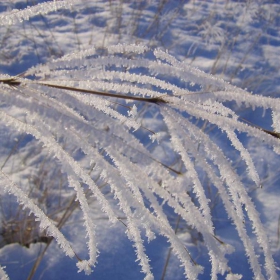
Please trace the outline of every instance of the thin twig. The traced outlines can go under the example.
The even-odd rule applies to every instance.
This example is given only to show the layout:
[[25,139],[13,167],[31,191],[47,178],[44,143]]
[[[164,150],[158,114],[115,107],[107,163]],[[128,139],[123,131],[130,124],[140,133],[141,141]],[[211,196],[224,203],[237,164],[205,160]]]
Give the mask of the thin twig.
[[86,93],[90,94],[103,96],[108,97],[113,97],[118,98],[131,100],[140,101],[156,104],[165,103],[167,103],[167,101],[160,97],[149,98],[132,96],[126,95],[116,94],[104,92],[102,92],[90,90],[80,88],[70,87],[53,84],[38,82],[38,84],[49,87],[54,88],[60,89],[73,91]]

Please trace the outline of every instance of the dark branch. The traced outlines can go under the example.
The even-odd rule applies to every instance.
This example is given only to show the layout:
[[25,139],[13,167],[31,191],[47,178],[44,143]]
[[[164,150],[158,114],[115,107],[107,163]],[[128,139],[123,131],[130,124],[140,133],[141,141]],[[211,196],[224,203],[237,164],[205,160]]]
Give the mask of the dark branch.
[[124,99],[139,101],[151,103],[155,104],[168,103],[163,98],[159,97],[150,98],[140,97],[125,95],[109,93],[96,91],[78,88],[72,87],[63,86],[59,85],[44,83],[39,82],[40,85],[43,85],[48,87],[60,89],[73,91],[86,93],[96,95],[108,97],[112,97]]
[[254,124],[243,118],[240,118],[241,120],[250,126],[258,129],[276,138],[280,139],[280,133],[274,131],[268,130]]
[[9,79],[0,79],[0,83],[6,84],[12,87],[18,86],[22,83],[15,78],[11,78]]
[[[109,93],[90,90],[72,87],[62,86],[58,85],[39,82],[37,82],[41,85],[49,87],[54,88],[65,90],[75,91],[76,92],[81,92],[96,95],[107,97],[112,97],[124,99],[131,100],[146,102],[156,104],[158,105],[167,103],[169,102],[160,97],[149,98],[132,96],[117,94]],[[241,119],[249,125],[258,129],[276,138],[280,139],[280,133],[264,129],[258,126],[251,123],[245,119]],[[12,77],[13,78],[5,79],[0,79],[0,83],[3,83],[8,85],[12,87],[16,87],[20,85],[21,85],[21,81],[17,80],[16,78]]]

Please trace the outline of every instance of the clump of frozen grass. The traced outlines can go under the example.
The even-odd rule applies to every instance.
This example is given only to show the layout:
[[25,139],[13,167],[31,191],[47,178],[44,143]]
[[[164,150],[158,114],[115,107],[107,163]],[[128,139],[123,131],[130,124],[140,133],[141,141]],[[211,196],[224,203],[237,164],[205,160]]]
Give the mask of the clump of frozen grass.
[[[153,278],[141,235],[144,230],[149,240],[157,234],[165,236],[171,244],[173,251],[184,267],[187,279],[196,279],[203,268],[195,263],[187,250],[171,227],[161,201],[170,207],[187,223],[202,234],[212,268],[212,280],[219,274],[232,274],[226,255],[231,253],[232,249],[215,236],[209,200],[201,178],[201,172],[207,176],[219,194],[229,219],[234,223],[256,279],[264,279],[262,265],[244,222],[248,219],[264,256],[264,266],[267,277],[277,278],[268,240],[258,214],[240,178],[222,149],[189,117],[208,121],[225,134],[248,168],[248,179],[259,188],[261,183],[250,155],[238,137],[237,131],[259,139],[279,152],[280,143],[279,139],[263,130],[245,124],[232,109],[227,106],[227,101],[235,102],[237,106],[258,107],[272,110],[272,120],[278,119],[280,100],[253,95],[183,63],[159,49],[152,51],[141,45],[116,45],[103,50],[93,48],[68,55],[44,65],[39,65],[26,71],[22,77],[1,76],[1,97],[3,104],[0,114],[2,124],[34,136],[61,164],[71,186],[75,190],[84,218],[85,235],[88,239],[89,260],[78,261],[77,267],[89,274],[96,261],[97,253],[94,224],[90,216],[90,206],[84,192],[84,186],[88,187],[112,223],[116,223],[118,219],[111,201],[106,198],[87,171],[94,164],[96,170],[108,185],[126,219],[127,235],[134,245],[137,258],[147,279]],[[67,255],[75,257],[72,246],[50,218],[14,183],[11,176],[1,171],[1,183],[6,191],[16,196],[40,221],[42,229],[55,238]],[[172,165],[147,145],[151,140],[171,157],[177,154],[178,160]],[[144,128],[141,121],[148,117],[161,121],[164,131],[149,130],[149,121]],[[82,161],[75,158],[58,139],[66,139],[72,146],[80,149]],[[10,108],[17,108],[15,115]]]
[[[274,149],[276,153],[280,152],[278,134],[245,124],[228,105],[228,101],[236,103],[235,109],[244,106],[250,108],[259,107],[272,112],[273,127],[278,130],[280,100],[254,95],[234,87],[222,80],[204,73],[181,62],[159,49],[152,51],[141,45],[118,45],[100,49],[93,48],[68,55],[44,65],[39,65],[16,77],[1,74],[1,124],[34,136],[55,159],[59,161],[68,179],[69,186],[75,191],[84,219],[84,235],[88,240],[87,244],[89,256],[87,260],[81,260],[58,226],[13,180],[13,176],[1,171],[1,186],[8,194],[12,194],[37,217],[42,229],[55,238],[66,255],[77,258],[79,271],[84,270],[86,274],[90,273],[98,255],[94,224],[90,214],[90,202],[84,190],[90,191],[112,223],[119,222],[115,209],[116,203],[126,218],[126,235],[133,242],[137,258],[148,280],[153,277],[143,240],[143,232],[150,241],[158,234],[165,236],[185,270],[186,277],[195,280],[202,271],[202,267],[194,261],[188,250],[171,228],[165,204],[202,235],[212,269],[211,273],[212,279],[217,279],[218,274],[226,274],[228,278],[240,278],[240,274],[232,274],[228,261],[232,248],[216,236],[210,204],[202,178],[205,174],[219,194],[227,214],[235,226],[256,279],[277,278],[267,236],[254,206],[246,191],[244,184],[223,147],[213,140],[212,135],[201,129],[199,120],[206,120],[225,135],[248,169],[247,179],[258,187],[262,185],[252,159],[239,137],[239,132],[258,139]],[[115,201],[108,200],[89,171],[93,167],[95,173],[107,184],[114,196]],[[11,17],[18,16],[18,20],[28,18],[30,10],[19,14],[15,12]],[[62,139],[66,139],[71,146],[76,148],[76,154],[65,148]],[[153,129],[149,127],[154,120],[161,125]],[[258,245],[251,239],[250,230],[255,234]],[[257,249],[264,257],[264,263],[256,254]],[[244,221],[250,221],[246,227]]]

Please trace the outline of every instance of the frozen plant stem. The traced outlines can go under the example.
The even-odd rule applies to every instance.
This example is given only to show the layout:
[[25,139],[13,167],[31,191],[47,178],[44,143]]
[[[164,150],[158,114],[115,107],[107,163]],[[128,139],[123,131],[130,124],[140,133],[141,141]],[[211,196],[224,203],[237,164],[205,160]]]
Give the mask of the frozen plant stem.
[[[148,98],[144,98],[133,96],[119,94],[115,94],[106,92],[102,92],[72,87],[62,86],[50,83],[46,83],[46,81],[42,82],[39,81],[38,84],[49,87],[59,89],[72,91],[85,93],[106,97],[112,97],[121,99],[137,101],[155,104],[159,105],[162,104],[168,104],[169,102],[163,97]],[[243,118],[240,119],[250,126],[258,129],[266,133],[271,135],[276,138],[280,139],[280,133],[262,128],[259,126],[253,124]],[[17,79],[17,77],[12,77],[8,79],[0,79],[0,83],[6,84],[12,87],[16,87],[22,85],[22,82]]]

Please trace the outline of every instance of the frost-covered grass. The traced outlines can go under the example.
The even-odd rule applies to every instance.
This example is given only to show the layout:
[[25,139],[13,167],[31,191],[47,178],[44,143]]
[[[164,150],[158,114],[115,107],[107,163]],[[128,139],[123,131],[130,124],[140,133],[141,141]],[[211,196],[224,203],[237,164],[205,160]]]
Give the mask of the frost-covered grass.
[[[12,279],[21,278],[70,278],[88,278],[83,274],[76,274],[75,263],[62,256],[63,251],[76,260],[79,269],[89,273],[97,257],[98,265],[93,268],[95,278],[143,279],[138,262],[147,278],[184,279],[208,279],[220,273],[231,279],[242,274],[245,279],[266,277],[277,278],[273,262],[277,261],[279,237],[277,233],[278,214],[279,155],[279,100],[250,94],[246,91],[277,97],[279,89],[279,66],[275,62],[279,54],[279,4],[250,2],[240,3],[233,1],[191,1],[187,3],[171,1],[134,2],[112,1],[108,2],[74,1],[56,1],[60,8],[50,1],[39,6],[23,1],[2,3],[1,9],[34,7],[30,10],[8,12],[1,18],[1,71],[13,76],[1,75],[1,128],[3,132],[1,151],[1,182],[6,194],[2,194],[2,236],[11,236],[2,243],[19,242],[30,249],[11,244],[1,248],[1,262]],[[23,210],[11,197],[12,192],[29,209]],[[22,265],[20,277],[12,267]],[[62,250],[48,237],[48,233],[55,238]],[[27,217],[30,209],[39,220],[35,223],[34,216]],[[242,88],[236,88],[223,81],[220,77]],[[45,15],[33,15],[39,8]],[[207,75],[189,65],[205,70]],[[200,267],[204,267],[204,273],[199,275]],[[39,233],[38,224],[44,229]],[[167,49],[172,56],[161,49]]]

